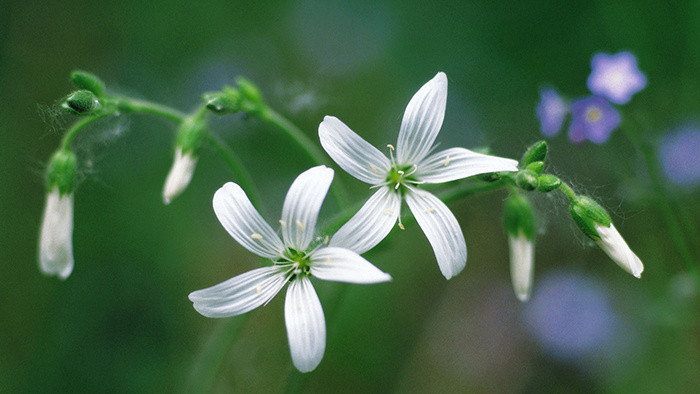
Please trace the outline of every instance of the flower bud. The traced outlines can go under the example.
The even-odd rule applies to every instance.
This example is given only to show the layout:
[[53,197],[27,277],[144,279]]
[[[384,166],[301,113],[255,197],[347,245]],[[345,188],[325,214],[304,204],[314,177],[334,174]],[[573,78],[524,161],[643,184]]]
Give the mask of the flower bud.
[[541,192],[549,192],[558,188],[561,184],[561,180],[557,177],[553,175],[549,174],[544,174],[539,176],[538,180],[539,182],[537,190]]
[[534,252],[535,220],[533,211],[527,199],[518,195],[514,194],[506,200],[504,208],[504,221],[508,238],[510,254],[510,268],[512,284],[517,297],[521,301],[528,301],[532,285],[534,269]]
[[260,91],[257,86],[247,79],[243,77],[236,77],[236,83],[238,88],[242,96],[248,101],[255,104],[261,104],[263,100],[262,95]]
[[540,161],[544,161],[546,156],[547,150],[547,144],[545,140],[541,140],[528,147],[521,160],[523,165],[526,166],[533,162]]
[[74,153],[67,149],[63,149],[54,153],[47,167],[45,180],[47,188],[47,191],[52,191],[56,187],[61,195],[72,193],[74,189],[75,185],[77,170],[77,159]]
[[537,174],[531,170],[520,170],[515,177],[516,185],[524,190],[529,191],[535,190],[538,186],[538,182],[539,183]]
[[93,93],[97,96],[102,96],[105,90],[105,86],[102,80],[93,74],[85,71],[79,70],[74,70],[71,75],[71,79],[73,83],[76,87],[80,89],[89,91]]
[[67,97],[62,104],[62,107],[73,113],[78,115],[87,114],[99,108],[100,104],[94,93],[88,90],[79,90],[74,92]]
[[585,235],[594,240],[603,251],[622,268],[639,279],[643,270],[643,265],[640,259],[631,250],[612,223],[609,215],[600,205],[590,198],[586,196],[580,196],[570,205],[570,210],[572,217],[577,225]]
[[542,161],[536,161],[531,163],[526,166],[526,169],[534,172],[539,175],[542,171],[544,167],[544,162]]
[[203,96],[207,109],[218,115],[232,114],[241,110],[240,102],[241,96],[239,91],[231,87],[224,87],[224,89],[220,92],[207,93]]
[[163,190],[163,200],[165,204],[169,204],[176,197],[183,192],[190,182],[194,172],[198,158],[198,152],[201,147],[206,131],[206,123],[196,116],[186,118],[181,125],[177,136],[175,154],[173,164],[166,179]]

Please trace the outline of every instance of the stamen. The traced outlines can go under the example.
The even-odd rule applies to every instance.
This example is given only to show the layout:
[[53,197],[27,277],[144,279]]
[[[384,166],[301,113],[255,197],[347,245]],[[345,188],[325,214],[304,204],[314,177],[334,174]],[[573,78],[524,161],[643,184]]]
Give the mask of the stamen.
[[297,226],[300,231],[304,231],[305,228],[303,223],[302,223],[298,218],[295,222]]
[[401,230],[405,230],[405,228],[402,222],[401,217],[399,217],[398,220],[398,226]]
[[430,208],[425,209],[425,213],[431,213],[435,212],[435,208],[433,207],[428,207]]
[[328,264],[332,263],[331,262],[331,258],[329,257],[328,257],[325,259],[325,263]]
[[389,215],[393,215],[394,211],[389,209],[384,209],[384,212]]
[[444,165],[446,168],[449,165],[450,161],[450,157],[448,154],[445,160]]
[[390,150],[394,151],[392,150],[395,150],[394,146],[391,144],[387,144],[387,146]]
[[283,220],[279,220],[279,222],[281,226],[282,229],[286,229],[286,222]]
[[404,175],[404,171],[402,170],[398,170],[397,173],[402,176]]
[[262,239],[264,237],[260,234],[256,233],[253,233],[249,236],[252,238],[258,240]]
[[400,183],[396,183],[394,188],[396,189],[394,190],[398,190],[399,189]]
[[324,237],[323,244],[327,245],[329,243],[330,237],[327,235]]
[[259,294],[261,293],[261,286],[262,285],[258,284],[255,289],[256,293]]
[[405,176],[409,176],[416,172],[418,167],[417,164],[413,164],[412,168],[405,174]]
[[374,165],[370,164],[370,166],[373,172],[376,174],[378,173],[378,171],[376,167]]

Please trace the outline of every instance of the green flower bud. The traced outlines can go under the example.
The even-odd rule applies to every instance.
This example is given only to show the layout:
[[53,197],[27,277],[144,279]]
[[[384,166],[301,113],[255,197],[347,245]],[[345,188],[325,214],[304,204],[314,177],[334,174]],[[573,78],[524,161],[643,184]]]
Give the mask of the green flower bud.
[[75,186],[77,170],[77,159],[75,154],[69,150],[63,149],[54,153],[54,154],[50,160],[46,170],[46,179],[45,179],[47,190],[50,192],[54,187],[58,187],[60,195],[64,195],[73,192]]
[[538,182],[539,183],[537,174],[533,171],[529,170],[522,170],[517,173],[515,178],[516,184],[519,187],[524,190],[529,191],[535,190],[538,186]]
[[589,197],[585,196],[578,196],[574,202],[570,205],[570,212],[574,221],[584,234],[590,238],[596,241],[600,239],[600,235],[596,229],[596,224],[604,227],[608,227],[612,224],[611,219],[607,212],[596,202]]
[[105,86],[102,80],[93,74],[85,71],[79,70],[74,70],[71,75],[71,79],[74,85],[78,88],[83,90],[87,90],[93,93],[98,96],[102,96],[105,90]]
[[513,194],[505,201],[504,208],[504,223],[507,233],[517,238],[520,234],[524,234],[528,240],[534,240],[535,236],[535,216],[529,200],[526,198],[517,194]]
[[240,102],[241,96],[239,91],[231,87],[226,87],[220,92],[206,93],[203,97],[207,108],[214,113],[221,115],[235,113],[241,110]]
[[182,153],[192,152],[194,155],[198,152],[202,145],[207,128],[206,122],[198,116],[190,116],[183,121],[177,132],[176,141],[176,147],[180,148]]
[[542,171],[544,167],[544,162],[542,161],[536,161],[527,165],[525,169],[530,170],[538,174],[540,174]]
[[542,140],[527,148],[526,152],[525,152],[521,161],[524,166],[526,166],[534,162],[539,161],[544,161],[546,156],[547,150],[547,145],[546,141]]
[[96,110],[101,105],[94,93],[88,90],[78,90],[69,95],[62,104],[62,107],[73,113],[78,115],[87,114]]
[[243,77],[236,77],[236,83],[238,88],[243,98],[250,102],[254,104],[262,104],[263,98],[261,93],[257,86],[250,81]]
[[561,180],[557,177],[553,175],[549,174],[544,174],[539,176],[538,181],[539,179],[539,184],[537,190],[541,192],[549,192],[558,188],[561,184]]

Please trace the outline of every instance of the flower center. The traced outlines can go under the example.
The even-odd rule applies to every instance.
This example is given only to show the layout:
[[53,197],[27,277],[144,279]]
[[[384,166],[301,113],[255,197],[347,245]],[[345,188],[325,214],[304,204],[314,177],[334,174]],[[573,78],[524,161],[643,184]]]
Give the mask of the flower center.
[[310,260],[309,256],[312,250],[306,251],[298,251],[293,248],[287,248],[283,253],[282,257],[274,261],[274,265],[284,266],[294,268],[294,275],[308,275],[310,271]]
[[587,120],[590,122],[595,122],[599,120],[602,116],[602,111],[596,106],[592,106],[587,109],[587,110],[585,115]]
[[409,183],[416,184],[420,182],[412,176],[416,172],[415,166],[399,166],[396,164],[394,162],[387,175],[386,181],[387,185],[395,190],[400,190],[398,189],[405,187]]

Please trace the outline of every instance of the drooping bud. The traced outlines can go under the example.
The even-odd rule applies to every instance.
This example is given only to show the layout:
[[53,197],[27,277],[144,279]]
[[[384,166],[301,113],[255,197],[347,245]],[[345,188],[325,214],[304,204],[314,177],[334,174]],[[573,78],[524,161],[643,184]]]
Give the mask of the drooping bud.
[[517,174],[515,178],[516,184],[519,187],[524,190],[529,191],[535,190],[537,188],[539,183],[537,174],[531,170],[520,170]]
[[207,109],[218,115],[232,114],[241,110],[240,102],[241,96],[240,92],[237,89],[226,86],[222,91],[218,92],[207,93],[202,96],[206,104]]
[[105,91],[105,86],[102,80],[93,74],[82,70],[74,70],[71,75],[71,79],[74,85],[78,88],[83,90],[87,90],[93,93],[98,97],[103,95]]
[[544,193],[549,192],[558,188],[561,184],[561,180],[557,177],[553,175],[549,174],[544,174],[539,176],[538,180],[539,182],[537,190]]
[[176,197],[183,192],[191,180],[195,169],[198,158],[198,152],[202,145],[206,130],[207,124],[197,115],[186,118],[183,122],[178,131],[176,142],[174,161],[163,188],[163,200],[165,204],[169,204]]
[[540,161],[544,161],[546,156],[547,150],[547,144],[545,140],[541,140],[528,147],[521,160],[523,165],[526,166],[534,162]]
[[528,200],[521,196],[514,194],[507,199],[504,208],[504,222],[508,238],[510,254],[510,268],[512,284],[517,297],[521,301],[527,301],[530,295],[534,271],[534,249],[535,227],[535,219],[533,211]]
[[74,189],[75,185],[77,170],[77,159],[74,153],[66,149],[62,149],[54,153],[47,167],[45,181],[48,193],[56,188],[61,195],[72,193]]
[[572,217],[577,225],[585,235],[594,240],[605,253],[622,268],[639,279],[643,270],[643,265],[640,259],[631,250],[612,223],[611,219],[607,212],[597,202],[586,196],[580,196],[570,205],[570,210]]
[[88,90],[78,90],[69,95],[60,106],[77,115],[89,114],[99,108],[100,103],[96,95],[92,92]]

